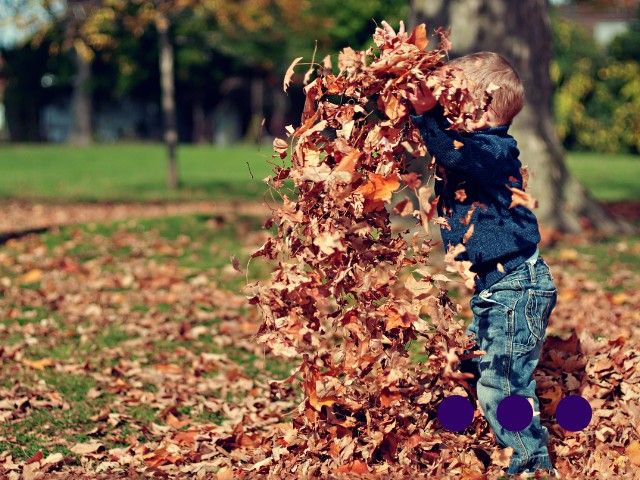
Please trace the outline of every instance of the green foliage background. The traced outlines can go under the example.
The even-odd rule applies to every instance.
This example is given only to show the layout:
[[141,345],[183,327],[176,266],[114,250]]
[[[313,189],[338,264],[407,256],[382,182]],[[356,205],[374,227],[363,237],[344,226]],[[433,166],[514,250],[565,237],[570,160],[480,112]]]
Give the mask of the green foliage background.
[[554,40],[554,59],[551,65],[551,75],[556,87],[554,103],[557,131],[566,148],[576,150],[586,150],[610,153],[640,153],[640,17],[634,20],[627,32],[619,35],[605,48],[598,45],[584,29],[568,21],[553,16],[552,20]]

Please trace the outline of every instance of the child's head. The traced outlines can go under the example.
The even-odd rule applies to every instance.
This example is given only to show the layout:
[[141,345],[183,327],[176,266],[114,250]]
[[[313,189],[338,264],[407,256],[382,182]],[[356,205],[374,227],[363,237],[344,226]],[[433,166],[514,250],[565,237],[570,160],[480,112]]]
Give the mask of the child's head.
[[523,107],[524,101],[524,90],[523,85],[518,74],[509,62],[502,56],[496,53],[484,51],[467,55],[452,60],[447,64],[460,68],[469,82],[471,92],[477,99],[481,99],[484,92],[492,84],[501,87],[491,93],[493,98],[490,104],[487,116],[489,123],[501,125],[510,123]]

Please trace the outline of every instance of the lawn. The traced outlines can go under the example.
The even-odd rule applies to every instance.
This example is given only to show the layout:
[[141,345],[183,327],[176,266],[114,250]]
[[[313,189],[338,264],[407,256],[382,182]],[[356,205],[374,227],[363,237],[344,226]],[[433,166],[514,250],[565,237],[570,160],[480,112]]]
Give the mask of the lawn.
[[[269,356],[254,338],[261,319],[243,287],[247,280],[266,279],[271,268],[265,260],[248,256],[267,240],[262,218],[228,212],[223,215],[192,215],[69,226],[13,239],[0,246],[0,478],[17,478],[43,471],[46,479],[55,470],[91,478],[211,478],[234,478],[238,467],[249,468],[270,439],[287,430],[301,397],[299,385],[269,385],[269,381],[285,379],[296,364]],[[629,372],[610,378],[600,372],[613,354],[616,365],[638,364],[631,354],[640,346],[640,234],[590,241],[586,238],[562,241],[541,251],[558,285],[558,304],[549,325],[547,342],[559,342],[562,348],[547,348],[538,375],[545,425],[550,429],[558,460],[566,468],[570,450],[578,456],[575,464],[586,464],[585,456],[595,451],[606,465],[621,457],[620,447],[586,431],[584,452],[576,452],[557,425],[548,399],[557,399],[584,384],[598,392],[611,385],[609,404],[593,408],[599,430],[631,438],[633,423],[615,424],[609,412],[620,409],[620,397],[637,383]],[[74,149],[62,146],[0,146],[0,197],[76,200],[139,200],[237,197],[255,199],[264,188],[260,179],[269,174],[270,149],[241,146],[223,148],[191,146],[180,148],[182,176],[188,188],[174,194],[165,190],[163,152],[160,146],[137,144]],[[600,157],[592,154],[571,154],[568,163],[573,172],[603,200],[639,200],[640,158],[629,156]],[[560,373],[566,367],[558,353],[573,346],[570,334],[577,331],[595,340],[628,341],[624,355],[610,344],[591,354],[589,367],[566,378]],[[451,287],[451,298],[462,306],[459,317],[469,322],[468,292]],[[414,340],[409,351],[416,364],[430,361],[422,346]],[[471,439],[487,453],[497,448],[488,434]]]
[[[31,235],[0,245],[0,336],[2,367],[0,374],[0,459],[10,455],[17,468],[74,469],[76,473],[102,472],[117,479],[128,471],[148,475],[155,471],[189,478],[188,472],[214,472],[229,465],[228,451],[248,449],[260,435],[272,435],[274,422],[286,422],[300,400],[299,387],[277,393],[266,386],[269,379],[284,379],[294,365],[268,356],[253,339],[259,320],[256,309],[248,304],[241,288],[247,279],[266,278],[269,268],[263,259],[254,259],[246,269],[250,253],[265,241],[265,230],[261,229],[262,219],[231,214],[220,218],[196,215],[69,226],[40,235]],[[563,242],[543,252],[559,285],[560,300],[548,335],[568,335],[578,324],[594,338],[614,337],[637,319],[637,300],[640,235],[589,243]],[[410,345],[415,362],[429,361],[416,343]],[[242,438],[231,431],[249,415]],[[241,273],[231,266],[230,256],[238,257]],[[463,306],[469,302],[466,295],[455,297]],[[590,304],[580,309],[577,297]]]
[[160,144],[116,144],[92,146],[84,148],[61,145],[0,145],[0,198],[17,198],[96,201],[105,200],[169,200],[219,198],[256,198],[264,191],[265,185],[261,179],[271,173],[271,150],[269,146],[258,147],[241,145],[222,148],[207,146],[186,145],[179,148],[179,168],[184,187],[174,192],[167,189],[165,183],[166,166],[165,151]]
[[[99,145],[83,148],[60,145],[0,145],[0,198],[29,198],[96,201],[103,200],[174,200],[219,198],[257,198],[264,192],[265,186],[261,179],[271,173],[271,148],[267,145],[261,147],[242,145],[219,148],[208,146],[184,145],[179,148],[179,166],[184,187],[174,193],[165,187],[165,163],[163,146],[155,144],[117,144],[113,145]],[[592,190],[597,198],[605,201],[628,200],[640,200],[640,157],[629,155],[605,155],[590,153],[568,153],[568,165],[571,171]]]

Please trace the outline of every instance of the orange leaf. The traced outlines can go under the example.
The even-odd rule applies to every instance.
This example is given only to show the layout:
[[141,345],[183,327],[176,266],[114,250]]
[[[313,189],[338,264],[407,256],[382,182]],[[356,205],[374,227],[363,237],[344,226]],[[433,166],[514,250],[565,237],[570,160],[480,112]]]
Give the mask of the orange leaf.
[[395,401],[399,400],[403,396],[399,392],[395,391],[391,391],[386,386],[381,393],[380,400],[382,407],[388,407]]
[[286,93],[286,91],[290,83],[292,77],[294,73],[294,69],[297,64],[304,58],[302,57],[298,57],[293,60],[293,61],[288,68],[285,74],[283,82],[283,89]]
[[182,369],[177,365],[173,364],[158,364],[155,366],[156,370],[157,370],[163,373],[170,374],[180,374],[182,373]]
[[38,370],[44,370],[45,367],[50,367],[55,365],[55,361],[50,358],[45,358],[38,360],[33,360],[23,359],[22,363],[31,368]]
[[184,445],[192,445],[195,441],[196,435],[197,437],[198,431],[196,430],[188,430],[179,432],[174,436],[174,440],[178,443]]
[[40,281],[43,276],[43,271],[39,269],[32,269],[18,278],[18,283],[23,284],[34,283]]
[[322,406],[331,406],[336,402],[335,397],[327,397],[320,399],[317,396],[315,390],[312,390],[309,396],[309,402],[315,410],[320,411]]
[[538,205],[538,201],[529,194],[524,191],[517,188],[508,186],[508,187],[512,192],[512,201],[509,207],[510,208],[520,205],[530,209],[536,208]]
[[354,149],[347,154],[342,158],[340,162],[334,169],[334,171],[342,171],[352,173],[354,173],[355,169],[356,163],[360,155],[360,150]]
[[354,461],[344,465],[340,466],[336,471],[336,473],[349,473],[362,474],[369,473],[369,470],[367,466],[363,461],[359,460],[354,460]]
[[455,199],[458,201],[462,202],[467,198],[466,191],[463,189],[459,189],[455,191]]
[[393,192],[398,189],[400,182],[395,176],[391,175],[387,177],[373,173],[369,173],[369,181],[357,188],[354,192],[362,194],[367,199],[375,201],[390,201]]
[[408,40],[408,43],[414,44],[419,50],[423,50],[427,47],[428,43],[428,39],[425,23],[417,25],[412,32]]
[[625,452],[629,458],[632,463],[637,466],[640,466],[640,442],[636,441],[633,441],[626,447]]
[[187,425],[191,423],[190,419],[187,417],[183,417],[183,420],[179,419],[172,414],[168,414],[166,419],[166,423],[169,425],[174,428],[180,428]]
[[454,149],[460,149],[463,145],[464,147],[464,143],[457,140],[454,140],[453,143]]
[[148,466],[153,467],[157,467],[169,463],[175,464],[183,458],[182,456],[175,453],[170,453],[167,449],[163,447],[158,449],[143,456],[144,461]]

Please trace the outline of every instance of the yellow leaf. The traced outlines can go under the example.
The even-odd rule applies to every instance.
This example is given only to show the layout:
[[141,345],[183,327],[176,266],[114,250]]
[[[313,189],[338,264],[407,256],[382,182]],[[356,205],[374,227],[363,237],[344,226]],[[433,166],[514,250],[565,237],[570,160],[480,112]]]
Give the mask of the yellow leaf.
[[626,447],[625,452],[628,457],[633,464],[640,467],[640,442],[636,441],[633,441]]
[[32,360],[24,359],[22,363],[31,368],[38,370],[44,370],[45,367],[49,367],[55,365],[55,361],[50,358],[45,358],[38,360]]
[[225,466],[221,468],[220,468],[216,474],[216,476],[217,480],[233,480],[234,478],[234,473],[232,468]]
[[19,277],[18,281],[22,284],[33,283],[40,281],[43,276],[43,271],[39,269],[33,269]]

